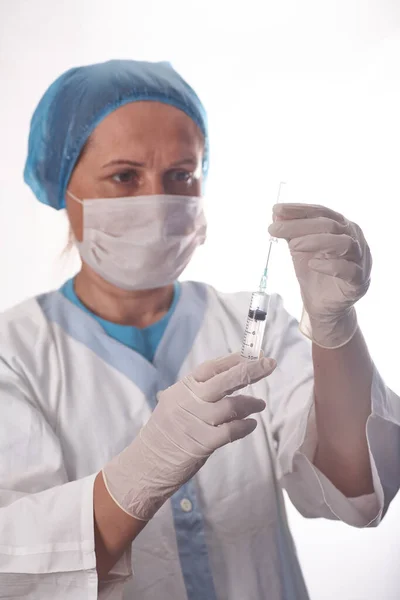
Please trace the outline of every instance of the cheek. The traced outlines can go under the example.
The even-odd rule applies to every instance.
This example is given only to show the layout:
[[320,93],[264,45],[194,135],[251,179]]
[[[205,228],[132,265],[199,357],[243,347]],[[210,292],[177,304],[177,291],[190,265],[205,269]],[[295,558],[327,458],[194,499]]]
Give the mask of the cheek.
[[82,205],[67,196],[66,201],[66,208],[69,221],[74,235],[76,240],[81,242],[83,238],[83,209]]

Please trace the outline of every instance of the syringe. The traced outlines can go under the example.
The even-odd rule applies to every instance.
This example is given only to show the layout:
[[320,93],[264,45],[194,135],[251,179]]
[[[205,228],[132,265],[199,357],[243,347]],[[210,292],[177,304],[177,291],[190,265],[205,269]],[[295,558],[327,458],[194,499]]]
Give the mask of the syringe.
[[256,360],[260,357],[265,330],[269,299],[268,295],[260,290],[252,294],[242,343],[241,356],[250,360]]
[[[277,239],[270,236],[268,254],[265,266],[258,290],[252,294],[242,343],[241,356],[250,360],[256,360],[260,357],[264,336],[268,311],[269,297],[266,293],[268,270],[272,247]],[[279,186],[278,194],[276,203],[280,202],[281,187],[286,183],[282,181]]]

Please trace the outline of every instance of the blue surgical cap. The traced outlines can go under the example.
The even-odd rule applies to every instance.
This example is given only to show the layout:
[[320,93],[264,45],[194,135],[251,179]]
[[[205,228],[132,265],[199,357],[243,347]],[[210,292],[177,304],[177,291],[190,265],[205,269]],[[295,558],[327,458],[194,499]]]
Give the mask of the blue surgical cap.
[[121,106],[136,101],[156,101],[171,105],[185,112],[199,127],[205,138],[205,149],[203,163],[203,175],[207,175],[208,165],[208,142],[207,119],[203,105],[193,90],[172,67],[168,62],[153,63],[129,60],[113,60],[108,62],[71,69],[59,77],[49,88],[40,101],[32,117],[24,179],[41,202],[57,209],[65,208],[65,192],[79,156],[88,138],[99,123],[109,114]]

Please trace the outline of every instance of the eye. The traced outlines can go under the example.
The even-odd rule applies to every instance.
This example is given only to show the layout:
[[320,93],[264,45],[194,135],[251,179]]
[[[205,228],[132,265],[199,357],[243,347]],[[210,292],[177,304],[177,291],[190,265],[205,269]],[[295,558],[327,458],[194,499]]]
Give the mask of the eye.
[[193,178],[193,173],[183,170],[174,170],[169,172],[168,176],[171,181],[191,183],[191,182]]
[[137,178],[137,174],[135,171],[131,170],[127,170],[116,174],[112,176],[112,180],[116,182],[116,183],[125,184],[129,184],[134,182]]

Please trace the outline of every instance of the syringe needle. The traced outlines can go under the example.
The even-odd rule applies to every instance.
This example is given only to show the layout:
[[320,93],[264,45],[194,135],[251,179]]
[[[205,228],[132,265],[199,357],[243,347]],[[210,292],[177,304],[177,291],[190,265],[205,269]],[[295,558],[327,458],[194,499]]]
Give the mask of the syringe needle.
[[266,271],[268,268],[269,262],[271,254],[271,253],[273,242],[272,238],[269,243],[269,247],[268,254],[266,262],[265,269]]
[[269,249],[268,254],[263,273],[260,283],[259,287],[259,291],[261,292],[265,292],[266,291],[268,272],[268,268],[271,252],[273,241],[273,239],[271,239],[269,245]]
[[[277,241],[277,239],[271,236],[269,241],[269,245],[268,254],[263,273],[260,283],[259,287],[259,291],[265,292],[267,283],[268,272],[268,268],[271,255],[272,247],[273,243]],[[286,184],[286,182],[280,182],[277,197],[276,204],[279,204],[282,186]]]
[[281,189],[283,185],[286,185],[286,182],[280,182],[278,192],[276,203],[277,204],[279,204],[280,200]]

